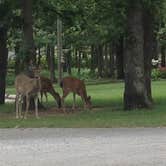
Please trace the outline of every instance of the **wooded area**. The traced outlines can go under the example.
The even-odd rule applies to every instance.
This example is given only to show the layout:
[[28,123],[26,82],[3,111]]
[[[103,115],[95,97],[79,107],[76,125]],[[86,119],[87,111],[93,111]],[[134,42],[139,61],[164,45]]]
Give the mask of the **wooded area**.
[[[61,1],[57,0],[26,0],[22,1],[10,0],[1,0],[0,3],[0,104],[5,104],[6,77],[9,69],[14,69],[13,75],[27,70],[30,61],[31,59],[36,66],[40,66],[44,70],[48,70],[50,78],[52,82],[60,81],[63,76],[63,72],[67,72],[69,76],[72,75],[72,68],[76,69],[81,80],[81,69],[88,69],[89,77],[93,78],[108,78],[124,80],[125,87],[124,92],[124,97],[123,101],[125,110],[131,110],[139,108],[151,108],[153,105],[153,99],[151,85],[152,59],[158,60],[158,66],[163,68],[166,67],[166,2],[165,0],[134,0],[134,4],[132,0],[77,0],[65,0]],[[9,52],[13,52],[15,56],[9,57]]]

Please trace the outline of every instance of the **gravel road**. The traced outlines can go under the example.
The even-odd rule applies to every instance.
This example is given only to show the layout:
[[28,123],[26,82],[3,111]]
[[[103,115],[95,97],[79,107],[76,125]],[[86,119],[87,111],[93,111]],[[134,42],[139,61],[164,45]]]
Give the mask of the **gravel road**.
[[37,129],[0,129],[0,166],[166,166],[166,128],[134,128],[130,129],[126,128],[100,129],[56,129],[41,128]]

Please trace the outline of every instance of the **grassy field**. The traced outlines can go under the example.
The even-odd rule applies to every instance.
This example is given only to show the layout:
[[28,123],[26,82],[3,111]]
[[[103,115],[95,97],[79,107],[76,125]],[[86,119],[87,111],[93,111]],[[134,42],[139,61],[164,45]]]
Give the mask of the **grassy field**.
[[[14,104],[7,104],[0,107],[0,128],[23,127],[100,127],[159,127],[166,126],[166,81],[156,81],[152,83],[153,92],[153,96],[155,103],[153,110],[143,110],[123,111],[123,106],[122,101],[123,97],[124,85],[123,83],[109,83],[105,83],[95,85],[91,84],[87,86],[87,92],[91,95],[94,109],[90,110],[83,110],[72,113],[65,114],[61,113],[57,113],[53,110],[48,112],[47,114],[47,110],[40,112],[40,119],[38,120],[34,119],[34,114],[30,114],[27,120],[15,120]],[[55,107],[55,103],[50,95],[49,98],[49,103],[44,103],[49,107]],[[72,102],[72,94],[66,98],[66,105],[71,106]],[[8,93],[14,93],[13,87],[9,87],[7,90]],[[79,97],[77,99],[77,105],[82,106],[82,103]],[[62,94],[60,89],[56,88],[59,93]]]

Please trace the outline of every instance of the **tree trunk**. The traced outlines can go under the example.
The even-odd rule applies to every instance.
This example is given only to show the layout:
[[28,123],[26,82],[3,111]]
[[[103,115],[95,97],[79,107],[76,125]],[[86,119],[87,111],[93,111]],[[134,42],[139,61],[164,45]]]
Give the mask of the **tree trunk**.
[[50,54],[51,50],[49,43],[46,48],[46,57],[48,69],[50,72],[50,64],[51,62],[50,63],[51,59],[50,55],[51,53]]
[[78,55],[77,53],[78,57],[78,65],[77,63],[78,70],[78,74],[80,77],[81,65],[81,51],[78,51]]
[[50,52],[51,50],[50,55],[50,78],[52,82],[56,82],[57,81],[55,75],[55,57],[54,52],[55,54],[54,47],[55,46],[52,46]]
[[66,61],[67,71],[70,76],[71,74],[71,64],[72,60],[71,51],[70,49],[66,54]]
[[1,29],[0,27],[0,104],[4,104],[5,102],[5,95],[6,83],[7,67],[8,54],[7,43],[7,31],[6,29],[2,27]]
[[110,68],[109,66],[110,72],[110,76],[111,78],[115,78],[115,44],[113,43],[112,42],[109,46],[109,50],[110,62],[109,60],[110,64]]
[[97,47],[97,51],[98,57],[97,55],[98,59],[98,75],[99,77],[103,77],[103,46],[102,45],[98,45]]
[[19,55],[20,45],[19,43],[16,43],[15,50],[15,56],[16,54],[15,63],[15,75],[19,74],[20,73],[20,69],[21,65],[20,67],[21,64]]
[[166,67],[166,51],[165,46],[162,46],[161,49],[161,67]]
[[105,44],[105,75],[106,77],[110,77],[110,69],[109,71],[110,66],[109,53],[109,45],[107,44]]
[[90,68],[92,73],[95,72],[96,63],[94,62],[96,62],[95,59],[96,58],[95,53],[95,46],[93,45],[91,45],[91,61]]
[[36,60],[35,55],[36,55],[35,53],[35,49],[33,37],[33,29],[32,24],[33,26],[32,10],[32,0],[25,0],[23,1],[22,2],[22,13],[24,22],[23,25],[23,32],[24,36],[23,37],[24,53],[25,59],[24,63],[27,68],[28,65],[30,60],[33,60],[34,65],[35,63],[35,58]]
[[144,62],[145,84],[147,92],[148,97],[151,102],[152,100],[151,83],[151,75],[152,63],[151,65],[152,60],[153,52],[155,52],[154,47],[155,43],[155,36],[153,31],[154,27],[153,21],[154,23],[153,16],[148,9],[144,9],[143,21],[144,33]]
[[[26,0],[22,1],[22,9],[23,23],[23,42],[24,56],[24,66],[28,72],[28,67],[31,59],[36,66],[36,52],[34,44],[33,35],[33,25],[32,8],[32,0]],[[34,106],[34,98],[30,99],[30,108],[32,109],[36,108]],[[43,107],[39,101],[39,108],[43,108]],[[23,101],[23,106],[25,106],[25,98]]]
[[40,66],[41,64],[41,48],[39,46],[38,51],[38,60],[37,65]]
[[128,10],[127,23],[127,33],[128,35],[125,42],[124,64],[125,81],[124,102],[124,109],[127,110],[135,109],[140,108],[147,108],[151,107],[151,102],[148,97],[148,93],[147,88],[145,82],[145,78],[144,47],[144,37],[143,22],[142,18],[143,10],[141,5],[139,1],[135,2],[137,3],[132,4]]
[[59,15],[57,17],[57,48],[58,62],[58,81],[60,84],[62,77],[62,72],[63,72],[61,60],[62,60],[62,21]]
[[117,74],[117,79],[124,79],[123,63],[123,37],[121,37],[121,38],[116,46],[116,60]]

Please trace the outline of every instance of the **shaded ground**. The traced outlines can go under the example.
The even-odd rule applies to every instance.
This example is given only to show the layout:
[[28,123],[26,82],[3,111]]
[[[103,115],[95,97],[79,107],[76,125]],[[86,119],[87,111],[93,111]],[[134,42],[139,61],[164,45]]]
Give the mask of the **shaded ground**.
[[55,129],[41,128],[39,129],[0,129],[0,160],[1,166],[44,166],[48,165],[51,166],[66,166],[73,165],[86,166],[132,166],[165,166],[166,164],[166,128],[136,128],[130,129],[126,128],[100,129]]

